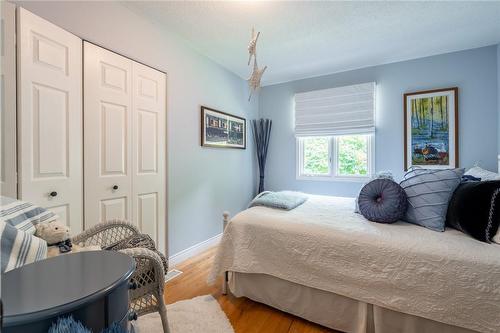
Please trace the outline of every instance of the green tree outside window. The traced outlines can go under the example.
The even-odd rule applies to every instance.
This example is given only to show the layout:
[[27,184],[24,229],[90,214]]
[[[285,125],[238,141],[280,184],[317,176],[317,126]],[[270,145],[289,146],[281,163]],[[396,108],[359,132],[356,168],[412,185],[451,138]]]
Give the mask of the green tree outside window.
[[366,136],[362,135],[350,135],[348,136],[342,136],[338,137],[338,175],[368,175],[368,141]]
[[329,169],[329,137],[311,137],[309,138],[305,138],[303,143],[304,151],[304,166],[303,170],[305,174],[316,175],[328,175],[330,170]]

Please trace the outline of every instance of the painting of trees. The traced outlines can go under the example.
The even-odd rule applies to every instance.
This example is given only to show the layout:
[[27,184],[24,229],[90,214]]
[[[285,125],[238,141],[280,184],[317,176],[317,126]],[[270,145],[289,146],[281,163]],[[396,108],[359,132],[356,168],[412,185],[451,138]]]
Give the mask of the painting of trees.
[[411,100],[411,116],[413,161],[413,165],[448,164],[448,148],[449,124],[448,95],[438,95],[427,97],[415,98]]
[[458,114],[458,88],[454,87],[452,88],[440,89],[409,93],[404,94],[405,128],[404,126],[405,136],[405,167],[418,166],[437,168],[443,168],[458,167],[458,119],[456,118]]
[[439,136],[440,132],[444,131],[448,132],[448,102],[447,100],[448,96],[434,96],[436,97],[420,98],[416,98],[411,100],[412,127],[414,134],[420,135],[425,133],[430,139],[437,135]]

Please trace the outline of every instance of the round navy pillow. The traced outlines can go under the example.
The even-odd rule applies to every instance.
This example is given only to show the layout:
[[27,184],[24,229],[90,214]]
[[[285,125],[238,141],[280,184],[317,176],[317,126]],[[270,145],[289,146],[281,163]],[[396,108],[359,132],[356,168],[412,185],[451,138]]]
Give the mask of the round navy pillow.
[[405,192],[401,186],[392,180],[386,179],[375,179],[364,186],[361,190],[358,200],[360,212],[364,217],[373,222],[388,223],[393,223],[404,217],[407,207],[407,198]]

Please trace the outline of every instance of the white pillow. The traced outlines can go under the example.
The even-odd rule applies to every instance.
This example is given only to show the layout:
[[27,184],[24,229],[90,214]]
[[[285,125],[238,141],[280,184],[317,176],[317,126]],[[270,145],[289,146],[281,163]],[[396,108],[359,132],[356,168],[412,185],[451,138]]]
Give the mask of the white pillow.
[[486,170],[478,166],[474,166],[465,173],[465,175],[469,175],[477,178],[481,178],[482,181],[495,180],[499,180],[500,178],[500,174]]

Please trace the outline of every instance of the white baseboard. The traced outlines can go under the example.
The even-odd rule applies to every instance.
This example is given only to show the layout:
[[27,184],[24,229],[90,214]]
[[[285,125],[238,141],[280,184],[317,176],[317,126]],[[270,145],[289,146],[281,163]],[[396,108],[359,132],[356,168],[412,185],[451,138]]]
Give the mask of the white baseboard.
[[173,255],[169,257],[169,268],[175,267],[177,265],[199,254],[212,247],[217,245],[221,241],[222,233],[192,246]]

